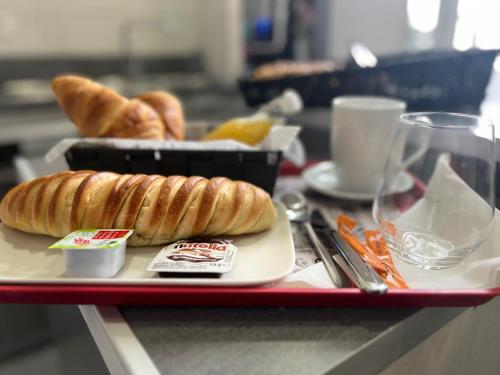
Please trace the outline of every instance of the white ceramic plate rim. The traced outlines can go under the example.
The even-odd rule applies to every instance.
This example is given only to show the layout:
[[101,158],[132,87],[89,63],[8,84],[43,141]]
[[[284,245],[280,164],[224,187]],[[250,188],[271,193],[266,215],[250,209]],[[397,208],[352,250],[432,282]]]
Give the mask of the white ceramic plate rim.
[[[275,202],[278,218],[274,226],[268,231],[256,234],[233,237],[236,242],[246,239],[259,239],[264,241],[280,241],[279,249],[267,249],[266,259],[272,261],[283,260],[275,271],[264,276],[254,277],[236,277],[232,274],[234,270],[221,278],[162,278],[155,276],[155,272],[148,272],[149,277],[141,278],[121,278],[119,273],[117,278],[74,278],[61,276],[43,277],[6,276],[1,269],[10,266],[0,256],[0,283],[9,284],[55,284],[116,285],[143,285],[186,286],[228,286],[232,287],[253,286],[272,284],[282,280],[292,271],[295,263],[295,249],[293,243],[291,228],[282,204]],[[22,236],[34,236],[44,241],[40,249],[46,249],[48,243],[54,243],[55,239],[47,237],[22,233],[6,227],[0,223],[0,231],[13,231],[17,232]],[[6,251],[19,251],[6,243],[3,234],[0,238],[0,255]],[[64,257],[61,251],[54,250],[54,256]],[[242,258],[237,256],[235,263],[235,270],[238,264],[238,259]],[[157,252],[163,247],[158,246]],[[131,254],[126,257],[133,257]]]

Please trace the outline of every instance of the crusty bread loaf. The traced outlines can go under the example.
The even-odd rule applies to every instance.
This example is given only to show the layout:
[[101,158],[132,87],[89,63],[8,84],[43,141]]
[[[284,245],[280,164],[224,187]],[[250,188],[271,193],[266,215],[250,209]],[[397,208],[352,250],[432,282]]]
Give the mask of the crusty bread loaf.
[[261,189],[248,183],[220,177],[211,178],[174,176],[166,177],[155,175],[123,175],[107,172],[81,171],[65,171],[20,184],[9,191],[0,204],[0,220],[7,226],[31,233],[47,234],[56,237],[62,237],[74,230],[85,228],[116,228],[135,229],[128,243],[133,246],[157,245],[183,238],[199,236],[234,235],[257,232],[270,228],[276,219],[276,212],[269,195]]
[[116,92],[84,77],[69,75],[64,75],[55,78],[52,83],[52,89],[60,105],[71,120],[77,127],[81,136],[90,137],[108,137],[154,139],[159,140],[163,139],[184,140],[184,117],[182,107],[178,99],[171,94],[164,92],[156,92],[146,93],[130,100],[120,95]]
[[256,68],[253,73],[252,78],[256,80],[260,80],[279,79],[284,77],[301,76],[330,72],[343,67],[342,64],[327,60],[323,61],[300,61],[280,60],[261,65]]

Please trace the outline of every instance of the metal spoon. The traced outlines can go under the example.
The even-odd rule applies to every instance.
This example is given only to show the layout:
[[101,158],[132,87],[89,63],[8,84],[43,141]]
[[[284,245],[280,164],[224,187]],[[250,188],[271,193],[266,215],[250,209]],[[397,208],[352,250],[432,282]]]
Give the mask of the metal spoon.
[[333,284],[337,287],[341,287],[342,283],[341,278],[336,268],[336,266],[332,258],[322,244],[315,232],[311,224],[307,208],[307,203],[305,197],[300,193],[287,193],[282,196],[281,201],[285,205],[287,217],[290,221],[298,223],[302,225],[314,247],[317,254],[322,260],[329,276]]

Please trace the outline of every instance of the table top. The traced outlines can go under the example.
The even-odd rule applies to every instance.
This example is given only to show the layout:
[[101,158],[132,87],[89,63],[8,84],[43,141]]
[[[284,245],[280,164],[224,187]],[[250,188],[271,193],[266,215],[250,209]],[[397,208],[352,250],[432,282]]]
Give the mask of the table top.
[[177,308],[122,306],[119,311],[160,372],[172,374],[199,373],[211,373],[322,374],[328,371],[335,373],[377,373],[465,310],[460,308],[408,309],[373,309],[333,308],[313,309],[277,308]]

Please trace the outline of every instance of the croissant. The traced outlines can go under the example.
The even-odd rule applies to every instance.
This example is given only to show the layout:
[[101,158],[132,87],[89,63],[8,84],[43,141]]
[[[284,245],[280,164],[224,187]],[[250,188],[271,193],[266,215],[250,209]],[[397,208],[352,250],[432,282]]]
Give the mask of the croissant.
[[157,175],[124,175],[108,172],[80,171],[64,171],[19,184],[6,194],[0,204],[0,219],[5,225],[26,232],[62,237],[77,229],[86,228],[101,228],[134,229],[134,233],[127,242],[132,246],[156,245],[194,236],[236,235],[262,231],[271,227],[276,218],[276,212],[270,196],[260,188],[242,181],[235,181],[222,177],[211,178],[175,176],[165,177]]
[[154,109],[159,116],[164,126],[164,139],[171,140],[183,140],[185,136],[184,127],[184,115],[182,105],[180,101],[176,97],[169,93],[160,91],[155,91],[142,94],[136,97],[136,98],[149,105]]
[[152,99],[146,94],[146,101],[139,98],[128,99],[92,80],[77,76],[65,75],[54,79],[52,83],[52,89],[60,105],[71,120],[78,128],[80,135],[87,137],[109,137],[155,139],[159,140],[168,135],[170,139],[182,140],[184,136],[184,117],[180,103],[173,95],[159,92],[151,93]]

